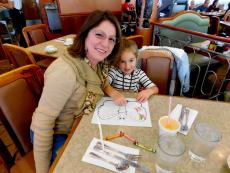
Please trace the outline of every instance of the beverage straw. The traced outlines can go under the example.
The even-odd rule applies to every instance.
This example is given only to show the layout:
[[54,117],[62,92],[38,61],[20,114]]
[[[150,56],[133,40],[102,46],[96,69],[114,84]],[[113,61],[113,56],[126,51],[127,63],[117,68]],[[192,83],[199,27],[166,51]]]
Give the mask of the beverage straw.
[[104,152],[104,144],[102,131],[101,124],[99,118],[97,117],[98,124],[100,136],[100,140],[102,145],[102,149]]
[[168,113],[168,117],[167,124],[169,124],[169,117],[171,112],[171,108],[172,98],[170,95],[169,100]]

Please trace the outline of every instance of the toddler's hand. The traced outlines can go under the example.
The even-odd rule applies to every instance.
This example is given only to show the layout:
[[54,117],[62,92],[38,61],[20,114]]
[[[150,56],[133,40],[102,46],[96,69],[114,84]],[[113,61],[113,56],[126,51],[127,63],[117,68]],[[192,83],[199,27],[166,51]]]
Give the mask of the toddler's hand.
[[127,104],[127,100],[126,99],[122,94],[118,92],[119,93],[117,93],[112,97],[115,104],[119,106],[121,106]]
[[147,90],[143,90],[139,92],[136,97],[136,100],[141,103],[145,102],[149,99],[148,98],[153,94],[151,93]]

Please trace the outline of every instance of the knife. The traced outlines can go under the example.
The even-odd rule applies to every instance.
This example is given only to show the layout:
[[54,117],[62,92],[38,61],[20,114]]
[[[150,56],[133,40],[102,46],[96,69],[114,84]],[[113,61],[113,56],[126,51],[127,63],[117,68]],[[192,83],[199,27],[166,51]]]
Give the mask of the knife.
[[129,160],[123,158],[113,153],[103,150],[99,147],[96,145],[95,144],[94,149],[97,151],[99,151],[108,155],[109,156],[110,156],[119,160],[127,163],[131,166],[144,173],[149,173],[152,172],[148,169],[150,168],[144,167],[146,166],[141,165]]
[[183,122],[184,114],[185,106],[182,105],[181,111],[180,114],[178,121],[182,124]]

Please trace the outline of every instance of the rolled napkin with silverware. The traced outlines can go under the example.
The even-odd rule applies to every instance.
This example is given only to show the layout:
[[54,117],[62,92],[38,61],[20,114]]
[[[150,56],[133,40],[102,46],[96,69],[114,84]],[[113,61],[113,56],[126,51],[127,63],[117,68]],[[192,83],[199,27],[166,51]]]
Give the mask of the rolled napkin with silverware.
[[181,123],[181,127],[179,131],[179,133],[181,133],[185,135],[187,135],[195,119],[198,114],[198,111],[194,109],[188,107],[181,104],[177,104],[175,108],[174,108],[170,114],[170,117],[175,119],[179,121]]

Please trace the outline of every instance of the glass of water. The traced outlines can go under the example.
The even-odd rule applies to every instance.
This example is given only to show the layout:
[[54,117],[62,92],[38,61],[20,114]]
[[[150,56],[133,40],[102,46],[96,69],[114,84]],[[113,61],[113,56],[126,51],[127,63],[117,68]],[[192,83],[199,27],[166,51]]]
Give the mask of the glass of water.
[[189,152],[190,158],[194,161],[198,162],[202,162],[205,161],[205,158],[213,149],[220,141],[222,137],[221,133],[218,130],[206,123],[200,123],[196,125],[192,135],[192,139],[190,145]]
[[167,173],[176,172],[176,167],[178,162],[182,157],[185,151],[185,145],[183,140],[177,136],[165,135],[163,135],[159,137],[156,149],[157,150],[156,155],[157,153],[156,162],[156,170],[158,173],[167,172]]

